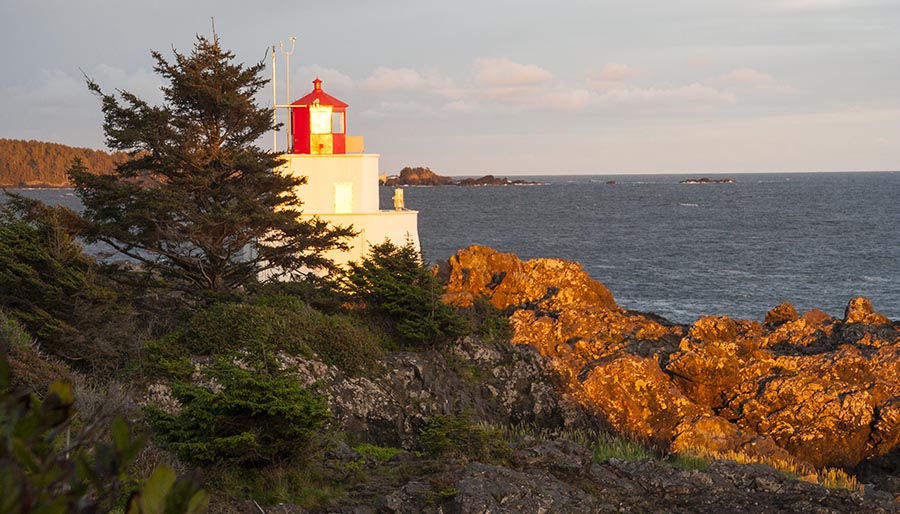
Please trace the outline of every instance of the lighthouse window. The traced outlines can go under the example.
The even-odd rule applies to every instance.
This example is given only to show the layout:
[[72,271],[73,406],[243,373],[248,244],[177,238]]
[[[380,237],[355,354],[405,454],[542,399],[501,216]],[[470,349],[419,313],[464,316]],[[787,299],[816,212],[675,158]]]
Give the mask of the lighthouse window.
[[332,115],[332,132],[336,134],[343,134],[345,131],[344,123],[344,119],[345,113],[334,112]]
[[312,134],[331,134],[332,108],[328,107],[310,106],[309,110],[310,116],[310,130]]

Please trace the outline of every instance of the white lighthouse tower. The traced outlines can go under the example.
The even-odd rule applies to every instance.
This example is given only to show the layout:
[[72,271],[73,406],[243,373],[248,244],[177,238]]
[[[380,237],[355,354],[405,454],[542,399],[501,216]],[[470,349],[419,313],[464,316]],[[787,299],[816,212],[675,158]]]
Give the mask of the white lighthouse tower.
[[349,243],[350,251],[333,251],[326,256],[339,265],[352,261],[359,261],[367,255],[370,246],[389,240],[400,247],[410,241],[416,249],[420,250],[417,226],[417,211],[404,209],[401,189],[395,192],[392,210],[381,210],[379,203],[379,155],[364,153],[363,137],[346,135],[348,105],[326,93],[322,87],[322,81],[316,78],[311,92],[287,106],[290,110],[291,148],[278,172],[290,175],[307,177],[307,183],[296,188],[295,193],[303,203],[301,218],[317,217],[335,225],[350,226],[359,234]]

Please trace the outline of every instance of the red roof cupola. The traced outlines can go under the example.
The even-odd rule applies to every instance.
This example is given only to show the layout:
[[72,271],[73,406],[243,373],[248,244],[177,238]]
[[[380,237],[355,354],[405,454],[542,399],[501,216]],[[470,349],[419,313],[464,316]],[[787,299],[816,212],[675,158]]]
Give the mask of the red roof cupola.
[[292,103],[292,114],[291,118],[293,139],[293,154],[346,154],[346,112],[347,104],[326,93],[321,86],[322,82],[318,77],[313,81],[314,87],[313,91]]

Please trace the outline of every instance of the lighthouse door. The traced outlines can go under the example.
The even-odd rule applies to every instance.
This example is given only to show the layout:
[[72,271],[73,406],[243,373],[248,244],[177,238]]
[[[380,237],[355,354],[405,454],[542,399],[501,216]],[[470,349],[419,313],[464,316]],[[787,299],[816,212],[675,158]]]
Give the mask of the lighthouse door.
[[345,214],[353,212],[353,183],[334,183],[334,212],[337,214]]

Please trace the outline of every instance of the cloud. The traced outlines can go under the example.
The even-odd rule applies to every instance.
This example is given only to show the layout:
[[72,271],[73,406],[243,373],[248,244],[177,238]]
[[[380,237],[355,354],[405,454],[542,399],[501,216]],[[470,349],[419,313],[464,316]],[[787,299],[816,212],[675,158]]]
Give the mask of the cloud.
[[722,81],[726,84],[733,85],[765,85],[773,83],[776,80],[770,75],[752,68],[743,67],[735,69],[729,72],[722,77]]
[[407,91],[420,89],[426,81],[417,71],[409,68],[396,68],[378,67],[371,76],[359,82],[360,89],[367,91]]
[[599,73],[592,77],[594,79],[601,82],[622,82],[637,76],[637,71],[627,65],[615,63],[609,63],[604,66]]
[[384,93],[395,92],[408,92],[419,91],[427,93],[431,93],[450,98],[459,98],[460,93],[451,80],[442,77],[435,71],[430,70],[422,72],[409,68],[400,68],[378,67],[372,75],[358,82],[359,89],[364,91]]
[[642,111],[693,111],[736,104],[736,96],[731,92],[722,90],[706,85],[698,83],[694,83],[689,85],[671,88],[624,88],[611,90],[598,96],[597,103],[603,106],[623,108]]
[[575,89],[571,90],[561,89],[547,92],[543,99],[543,103],[552,108],[557,108],[565,110],[578,110],[584,108],[590,103],[591,97],[590,92],[584,89]]
[[507,58],[479,58],[475,60],[476,79],[479,84],[486,86],[522,86],[540,84],[550,80],[554,77],[549,71],[532,64],[523,64],[517,63]]
[[772,0],[772,4],[775,9],[786,10],[812,10],[836,8],[852,4],[854,0]]
[[411,116],[429,116],[435,114],[435,110],[433,106],[416,101],[404,101],[400,102],[392,101],[385,101],[372,108],[363,111],[364,115],[373,117],[384,118],[401,118]]
[[161,102],[163,97],[161,90],[163,83],[162,78],[149,69],[140,69],[129,71],[117,67],[104,64],[98,64],[87,75],[96,80],[105,91],[114,89],[128,91],[151,103]]
[[[319,65],[301,66],[299,73],[295,76],[304,77],[317,77],[323,81],[323,88],[329,91],[333,91],[337,93],[350,91],[354,89],[355,85],[354,80],[350,77],[332,68],[326,67]],[[303,84],[300,90],[305,93],[307,90],[312,91],[312,81]],[[279,81],[278,88],[281,89],[284,83],[282,77]],[[298,84],[292,84],[293,89]]]
[[468,113],[476,111],[476,106],[471,103],[464,100],[456,100],[450,102],[445,105],[444,109],[451,112],[460,113]]

